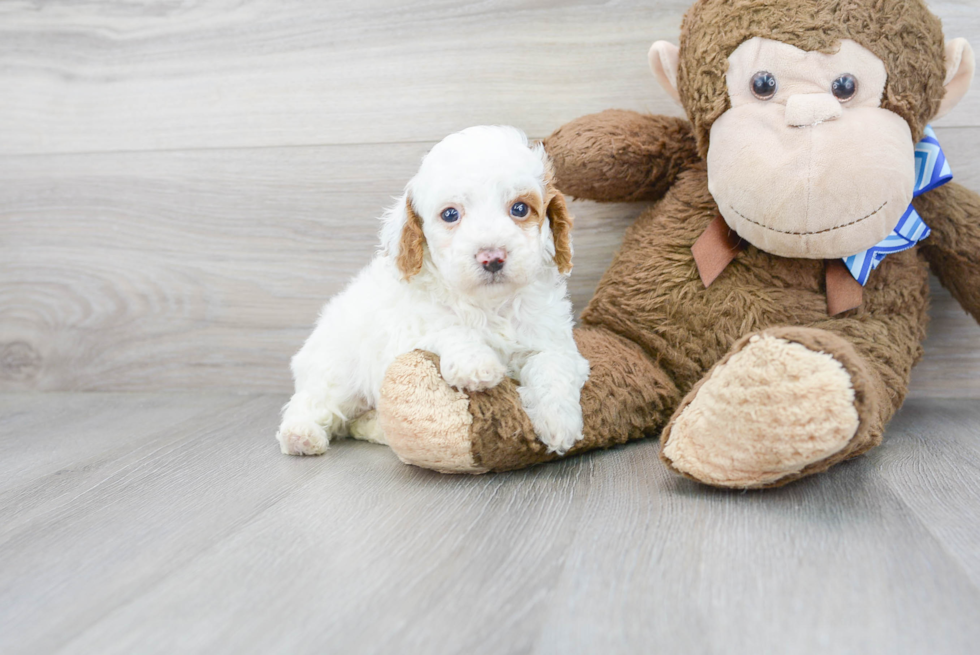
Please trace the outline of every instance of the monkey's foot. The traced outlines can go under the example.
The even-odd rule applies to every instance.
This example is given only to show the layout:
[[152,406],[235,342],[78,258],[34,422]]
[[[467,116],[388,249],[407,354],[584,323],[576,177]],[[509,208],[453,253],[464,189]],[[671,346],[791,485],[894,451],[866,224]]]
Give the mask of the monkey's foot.
[[521,406],[516,383],[508,378],[493,388],[482,392],[465,392],[454,389],[441,377],[438,357],[428,352],[414,351],[400,357],[389,367],[382,385],[378,406],[378,418],[389,446],[403,462],[445,473],[481,473],[521,468],[557,458],[535,435],[533,426]]
[[471,432],[472,418],[466,393],[454,389],[441,377],[436,356],[420,351],[414,351],[400,357],[389,367],[382,385],[378,408],[378,418],[388,444],[402,462],[446,473],[482,473],[488,470],[479,465],[472,454]]
[[679,406],[661,438],[661,458],[672,469],[701,482],[719,487],[750,488],[778,486],[828,467],[875,445],[881,436],[866,428],[875,413],[864,390],[865,369],[859,356],[845,339],[821,330],[802,328],[782,328],[753,335],[744,339],[697,384]]

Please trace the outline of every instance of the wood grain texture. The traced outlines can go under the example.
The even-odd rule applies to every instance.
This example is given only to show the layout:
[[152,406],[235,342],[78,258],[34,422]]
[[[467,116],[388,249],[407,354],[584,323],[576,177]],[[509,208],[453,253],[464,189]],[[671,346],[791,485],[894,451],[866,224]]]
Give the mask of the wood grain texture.
[[[279,498],[293,485],[300,486],[314,471],[296,468],[297,460],[275,457],[274,432],[280,398],[258,398],[210,395],[210,411],[194,421],[176,421],[160,427],[148,421],[155,412],[146,410],[146,397],[87,395],[81,398],[102,405],[112,401],[114,410],[101,427],[110,439],[84,441],[88,448],[61,458],[61,468],[23,481],[5,494],[29,495],[36,489],[72,488],[41,503],[12,502],[0,531],[3,572],[0,587],[0,652],[50,652],[107,612],[130,601],[140,589],[151,585]],[[60,442],[75,439],[63,423],[54,435],[47,417],[59,403],[56,393],[30,397],[15,396],[35,417],[33,429],[25,427],[20,437],[30,436],[52,449],[72,450]],[[201,397],[184,394],[148,401],[179,415],[187,405],[200,407]],[[243,440],[244,430],[266,438]],[[244,469],[258,467],[256,476],[242,476]],[[30,616],[48,617],[32,624],[22,623]],[[52,619],[62,627],[58,632],[49,629]]]
[[888,428],[888,447],[879,454],[880,471],[895,493],[928,528],[934,539],[959,561],[964,572],[974,584],[980,585],[980,515],[963,511],[969,507],[977,507],[980,502],[980,440],[978,434],[980,415],[977,404],[945,399],[912,400]]
[[[23,394],[0,396],[0,409],[18,408],[17,431],[0,430],[0,449],[15,438],[46,445],[61,454],[7,488],[6,494],[60,486],[67,493],[40,499],[30,507],[4,507],[18,522],[0,521],[0,651],[7,653],[320,653],[324,652],[529,653],[661,652],[730,653],[967,653],[980,638],[980,498],[974,489],[980,465],[975,430],[980,410],[971,400],[910,400],[893,423],[883,446],[835,470],[779,490],[737,493],[710,490],[669,474],[657,458],[654,440],[515,473],[483,476],[444,476],[402,465],[386,447],[340,441],[322,458],[291,458],[279,455],[272,436],[282,396],[200,394]],[[73,414],[91,427],[104,416],[106,437],[79,442],[48,419]],[[176,420],[162,429],[152,423],[169,406]],[[0,458],[0,480],[21,466]]]
[[[690,0],[628,0],[611,4],[599,0],[558,3],[543,0],[433,0],[423,3],[258,0],[38,2],[7,0],[0,9],[0,154],[209,148],[432,141],[471,124],[512,123],[539,137],[577,116],[612,107],[672,113],[680,112],[654,84],[647,66],[646,50],[657,39],[677,40],[682,16]],[[980,18],[974,0],[945,0],[930,3],[950,34],[980,40]],[[980,95],[974,94],[941,124],[951,126],[980,126]]]

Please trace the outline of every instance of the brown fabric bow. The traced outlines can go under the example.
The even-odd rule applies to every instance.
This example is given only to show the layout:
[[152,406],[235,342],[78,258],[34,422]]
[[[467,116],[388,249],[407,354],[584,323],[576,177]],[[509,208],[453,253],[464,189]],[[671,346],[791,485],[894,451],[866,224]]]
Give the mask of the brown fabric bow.
[[[719,213],[694,245],[692,250],[699,274],[707,289],[747,245],[727,224]],[[826,287],[828,314],[834,316],[860,306],[863,298],[863,288],[848,271],[841,259],[826,260]]]

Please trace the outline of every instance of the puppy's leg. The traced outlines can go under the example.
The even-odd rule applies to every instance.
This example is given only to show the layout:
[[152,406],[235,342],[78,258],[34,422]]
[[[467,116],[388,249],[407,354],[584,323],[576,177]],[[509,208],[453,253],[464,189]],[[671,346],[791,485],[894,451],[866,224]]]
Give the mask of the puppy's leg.
[[494,387],[504,379],[507,369],[499,357],[479,336],[476,332],[467,328],[460,327],[449,330],[444,330],[428,335],[419,348],[439,355],[441,362],[440,369],[443,377],[449,385],[465,391],[481,391]]
[[573,341],[570,349],[544,351],[531,356],[521,370],[521,386],[517,389],[523,407],[534,428],[539,439],[548,446],[549,451],[562,455],[583,438],[583,421],[580,400],[581,390],[589,376],[589,363],[575,350]]
[[319,455],[326,451],[330,439],[340,434],[345,426],[346,416],[340,404],[334,398],[335,394],[329,389],[321,385],[300,389],[294,394],[284,409],[282,422],[276,436],[283,453],[290,455]]
[[283,420],[276,435],[283,453],[291,455],[318,455],[324,453],[331,439],[345,434],[349,418],[361,414],[367,409],[366,402],[357,398],[351,389],[352,369],[356,364],[349,356],[349,350],[341,345],[345,342],[343,332],[332,328],[329,321],[322,319],[317,327],[299,352],[292,359],[291,366],[296,384],[296,391],[283,411]]
[[386,445],[385,437],[378,420],[377,411],[372,409],[352,420],[349,427],[350,434],[353,438],[379,444]]

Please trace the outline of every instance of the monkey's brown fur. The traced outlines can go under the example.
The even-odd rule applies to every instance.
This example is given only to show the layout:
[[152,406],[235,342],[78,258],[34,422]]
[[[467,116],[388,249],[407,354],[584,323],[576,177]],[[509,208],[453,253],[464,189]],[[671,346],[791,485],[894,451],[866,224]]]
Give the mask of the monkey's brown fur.
[[[691,121],[612,110],[570,122],[546,140],[560,190],[573,196],[605,201],[650,200],[658,202],[628,229],[621,248],[584,313],[575,339],[593,371],[581,394],[586,435],[571,454],[662,433],[661,448],[670,440],[672,423],[718,366],[747,346],[753,335],[767,334],[832,356],[849,375],[860,427],[840,451],[773,481],[743,486],[776,486],[822,470],[879,444],[885,425],[905,399],[912,366],[920,359],[927,320],[929,265],[964,308],[980,321],[980,196],[952,183],[917,198],[914,205],[933,233],[919,248],[888,256],[871,276],[860,308],[834,317],[828,316],[823,261],[780,258],[749,245],[708,289],[699,278],[691,248],[719,212],[708,190],[705,157],[711,124],[727,109],[726,59],[741,42],[758,35],[809,50],[833,51],[840,39],[850,38],[872,51],[887,64],[888,82],[882,106],[905,118],[917,140],[942,101],[945,72],[943,37],[938,19],[916,0],[844,0],[823,3],[750,0],[700,0],[689,10],[682,29],[679,92]],[[513,469],[556,458],[535,437],[511,380],[487,392],[469,394],[471,456],[479,471]]]

